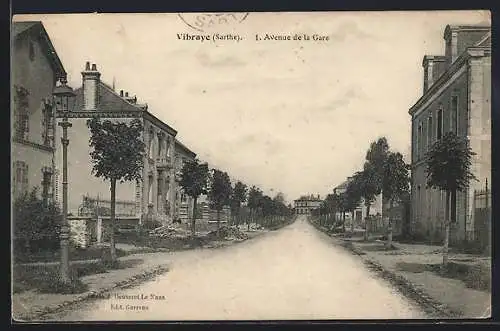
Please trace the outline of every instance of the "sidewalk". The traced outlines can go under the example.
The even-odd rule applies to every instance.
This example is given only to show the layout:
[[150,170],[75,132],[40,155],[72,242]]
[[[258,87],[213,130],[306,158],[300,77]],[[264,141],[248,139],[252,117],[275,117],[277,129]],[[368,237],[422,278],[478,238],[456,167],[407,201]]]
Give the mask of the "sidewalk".
[[[68,309],[68,306],[84,301],[101,297],[108,292],[117,289],[135,286],[168,272],[168,267],[175,256],[182,252],[189,253],[195,251],[191,249],[176,251],[170,251],[163,248],[156,252],[144,252],[144,248],[136,247],[132,245],[117,244],[117,248],[128,250],[131,254],[119,258],[119,262],[124,262],[129,267],[121,269],[111,269],[106,272],[79,277],[81,281],[88,286],[88,290],[80,294],[59,294],[41,293],[35,290],[31,290],[12,294],[12,317],[18,321],[30,321],[43,318],[44,315]],[[255,238],[267,232],[267,230],[253,230],[249,232],[245,231],[249,239],[235,240],[226,240],[214,241],[197,250],[207,250],[215,248],[226,247],[241,242]],[[47,266],[56,264],[59,262],[37,262],[20,264],[26,266]],[[96,262],[91,260],[84,261],[71,261],[72,265]]]
[[42,315],[60,310],[69,305],[95,297],[117,288],[124,288],[153,278],[168,271],[166,260],[167,253],[146,253],[142,254],[135,254],[119,258],[120,261],[136,261],[141,260],[135,266],[123,269],[108,270],[106,273],[95,274],[81,277],[81,281],[88,285],[88,291],[80,294],[58,294],[40,293],[34,290],[25,291],[20,293],[16,293],[12,295],[12,314],[13,318],[19,321],[25,321],[36,319]]
[[432,304],[448,317],[473,318],[484,318],[489,317],[491,306],[491,293],[486,289],[474,289],[469,287],[479,287],[477,279],[472,279],[475,275],[470,271],[476,269],[483,273],[483,278],[487,278],[484,273],[489,271],[489,279],[491,283],[491,259],[468,254],[449,254],[449,266],[456,270],[445,275],[439,274],[439,268],[442,261],[441,247],[421,244],[405,244],[394,242],[395,249],[391,250],[384,249],[384,241],[365,242],[358,238],[335,238],[343,241],[344,246],[351,246],[351,250],[360,255],[367,263],[372,265],[380,271],[400,280],[408,282],[427,304]]

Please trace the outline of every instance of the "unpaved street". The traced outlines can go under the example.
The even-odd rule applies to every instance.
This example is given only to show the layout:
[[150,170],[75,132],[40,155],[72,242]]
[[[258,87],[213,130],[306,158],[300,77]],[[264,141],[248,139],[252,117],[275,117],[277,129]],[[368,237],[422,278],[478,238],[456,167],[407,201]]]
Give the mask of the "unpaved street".
[[[103,299],[80,307],[67,314],[52,317],[59,320],[219,320],[336,319],[387,319],[424,318],[423,314],[415,305],[404,298],[386,282],[375,277],[358,258],[331,243],[330,238],[314,229],[304,218],[300,218],[292,225],[249,241],[222,249],[186,251],[166,256],[172,263],[170,272],[138,287],[113,293],[109,299]],[[135,296],[127,300],[123,296]]]

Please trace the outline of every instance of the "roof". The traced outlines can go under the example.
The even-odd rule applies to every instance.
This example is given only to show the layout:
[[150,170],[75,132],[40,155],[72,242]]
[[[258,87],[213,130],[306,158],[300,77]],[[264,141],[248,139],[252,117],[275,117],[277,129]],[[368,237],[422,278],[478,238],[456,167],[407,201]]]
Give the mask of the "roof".
[[473,46],[475,47],[491,47],[491,30],[490,30]]
[[195,153],[192,151],[178,140],[176,138],[175,142],[176,148],[175,146],[176,150],[178,147],[187,154],[194,158],[196,157],[196,153]]
[[430,61],[437,62],[445,62],[446,60],[446,56],[442,55],[425,55],[423,58],[422,62],[422,66],[425,66],[426,62]]
[[341,183],[341,184],[334,188],[337,190],[346,189],[349,183],[349,180],[345,180],[345,181]]
[[[123,111],[135,111],[139,112],[143,110],[139,107],[134,105],[128,102],[123,98],[118,95],[115,91],[106,84],[101,81],[99,83],[99,94],[98,98],[99,102],[99,110],[108,112]],[[84,101],[83,100],[83,87],[80,87],[75,90],[76,95],[75,106],[76,110],[77,109],[83,108]]]
[[12,25],[12,30],[11,28],[13,38],[17,37],[17,36],[30,28],[36,26],[37,24],[41,24],[41,22],[35,22],[32,21],[28,22],[13,22]]
[[444,38],[447,39],[448,35],[453,31],[486,31],[490,30],[491,32],[491,25],[489,24],[479,24],[475,25],[447,25],[444,31]]
[[43,25],[41,21],[28,21],[24,22],[13,22],[11,27],[12,39],[13,40],[25,34],[33,31],[33,33],[39,32],[40,42],[51,65],[56,75],[56,78],[66,78],[67,74],[61,61],[52,43],[48,34]]
[[445,31],[451,31],[451,29],[469,30],[480,31],[485,31],[485,35],[475,44],[466,48],[450,66],[445,71],[429,89],[423,93],[423,94],[409,110],[408,113],[413,116],[418,113],[422,107],[447,81],[451,79],[456,72],[463,68],[469,58],[473,56],[491,56],[491,27],[486,25],[481,25],[479,26],[447,26]]
[[317,198],[319,197],[315,195],[311,195],[307,196],[302,196],[298,199],[294,200],[295,201],[321,201],[321,198]]
[[[99,111],[106,112],[121,112],[125,111],[132,112],[140,112],[149,120],[153,122],[158,126],[173,135],[177,135],[177,131],[151,113],[147,109],[147,105],[137,104],[127,101],[125,97],[120,96],[112,87],[102,81],[99,81]],[[75,109],[83,109],[83,87],[78,87],[75,91],[76,96],[75,101]]]

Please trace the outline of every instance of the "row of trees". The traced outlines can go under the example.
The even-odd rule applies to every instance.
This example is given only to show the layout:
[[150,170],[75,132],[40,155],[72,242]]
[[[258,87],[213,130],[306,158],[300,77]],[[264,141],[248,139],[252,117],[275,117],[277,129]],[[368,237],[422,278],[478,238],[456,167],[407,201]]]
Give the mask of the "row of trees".
[[271,221],[271,225],[276,220],[276,216],[280,216],[279,220],[283,221],[285,216],[291,215],[291,207],[286,205],[283,194],[279,193],[273,198],[263,193],[262,190],[255,186],[249,186],[238,180],[233,187],[228,173],[217,169],[210,170],[207,163],[202,163],[197,159],[193,161],[185,163],[180,176],[179,184],[187,195],[193,198],[194,204],[193,216],[191,220],[191,235],[195,236],[195,229],[197,201],[201,195],[207,195],[210,202],[210,207],[217,211],[217,220],[218,228],[220,228],[220,214],[225,206],[229,206],[231,210],[233,220],[238,220],[234,223],[241,223],[242,206],[245,205],[250,211],[249,215],[244,219],[249,228],[250,223],[258,223],[259,219],[263,218]]
[[[389,210],[391,210],[395,203],[400,203],[408,199],[409,195],[409,186],[410,182],[409,167],[405,162],[401,153],[391,151],[387,140],[384,136],[372,142],[366,153],[363,168],[355,173],[349,179],[345,191],[338,194],[336,192],[328,195],[322,203],[319,213],[329,215],[336,215],[339,211],[342,215],[342,224],[344,232],[345,230],[345,217],[346,213],[351,213],[354,221],[354,211],[363,203],[366,210],[367,218],[370,214],[370,209],[375,200],[378,195],[382,194],[382,200],[389,204]],[[392,226],[393,220],[389,212],[388,223],[388,245],[392,246]],[[369,222],[365,219],[365,239],[368,240],[370,230],[369,226]],[[353,227],[354,223],[351,221],[351,232],[353,232]],[[334,216],[334,221],[337,221]]]
[[[111,230],[110,234],[111,260],[116,261],[116,253],[114,236],[115,220],[116,183],[120,182],[140,180],[142,175],[143,159],[145,152],[145,145],[141,138],[143,127],[141,120],[133,120],[129,123],[106,120],[102,121],[98,117],[87,120],[87,125],[91,134],[89,142],[91,149],[90,155],[93,163],[92,173],[97,177],[110,181],[111,201]],[[218,227],[220,227],[220,213],[225,206],[230,206],[237,216],[245,202],[251,213],[251,221],[255,222],[257,216],[265,217],[290,215],[291,207],[285,205],[283,196],[279,194],[273,198],[263,194],[261,190],[254,186],[249,189],[245,184],[239,181],[233,187],[229,175],[221,170],[209,168],[207,163],[201,163],[197,160],[185,163],[177,181],[187,195],[193,198],[194,204],[193,216],[191,222],[191,234],[195,236],[195,228],[197,200],[202,195],[208,195],[211,207],[217,211],[218,217]]]
[[[352,212],[354,217],[354,210],[363,202],[366,209],[366,215],[370,214],[370,207],[378,194],[382,194],[382,202],[388,204],[390,212],[395,203],[407,203],[410,199],[410,166],[404,162],[403,156],[399,153],[391,151],[386,138],[382,137],[372,143],[366,154],[365,161],[362,170],[355,173],[350,179],[345,191],[340,194],[329,194],[323,202],[319,211],[320,215],[342,212],[344,224],[346,212]],[[446,266],[448,259],[448,250],[450,231],[450,224],[457,220],[452,220],[451,203],[452,198],[456,193],[465,191],[472,180],[477,180],[471,171],[472,157],[476,154],[472,151],[467,137],[458,136],[453,132],[448,132],[431,146],[424,159],[426,164],[426,187],[446,192],[445,216],[444,220],[443,265]],[[387,246],[392,247],[392,227],[393,223],[392,214],[389,212],[387,228]],[[365,239],[368,240],[369,230],[369,222],[365,222]]]

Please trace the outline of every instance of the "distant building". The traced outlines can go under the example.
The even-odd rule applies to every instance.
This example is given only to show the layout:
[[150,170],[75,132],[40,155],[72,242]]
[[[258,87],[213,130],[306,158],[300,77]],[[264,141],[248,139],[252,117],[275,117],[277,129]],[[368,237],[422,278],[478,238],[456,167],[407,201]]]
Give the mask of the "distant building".
[[13,22],[12,27],[12,61],[11,78],[12,82],[11,91],[11,143],[12,177],[11,188],[13,198],[29,191],[34,187],[38,187],[38,193],[45,201],[56,200],[58,193],[55,189],[55,170],[54,155],[56,148],[60,145],[60,141],[55,139],[54,133],[56,124],[54,115],[53,92],[57,81],[66,79],[66,72],[41,22]]
[[320,195],[310,195],[306,196],[302,196],[298,199],[294,201],[294,205],[295,213],[299,215],[310,215],[312,211],[319,208],[321,204],[322,200],[321,201]]
[[[354,211],[354,221],[358,224],[362,224],[367,215],[364,200],[362,199],[358,207]],[[382,195],[380,194],[375,197],[375,199],[370,206],[370,215],[382,215]],[[352,177],[348,177],[343,183],[334,188],[333,192],[340,195],[346,192],[347,187],[352,179]],[[342,215],[341,213],[337,213],[337,219],[341,219]],[[347,220],[350,220],[352,216],[347,214],[346,217]]]
[[467,192],[454,194],[452,198],[452,218],[456,220],[452,228],[451,242],[455,242],[471,238],[474,227],[474,190],[484,188],[486,180],[491,181],[491,26],[462,26],[448,25],[444,31],[445,55],[424,56],[422,65],[424,70],[423,95],[409,110],[412,121],[412,133],[411,172],[412,178],[411,193],[411,233],[440,240],[444,237],[443,220],[445,216],[445,193],[438,190],[427,188],[425,155],[431,145],[449,131],[469,138],[472,149],[476,154],[473,158],[472,171],[480,181],[472,182]]

